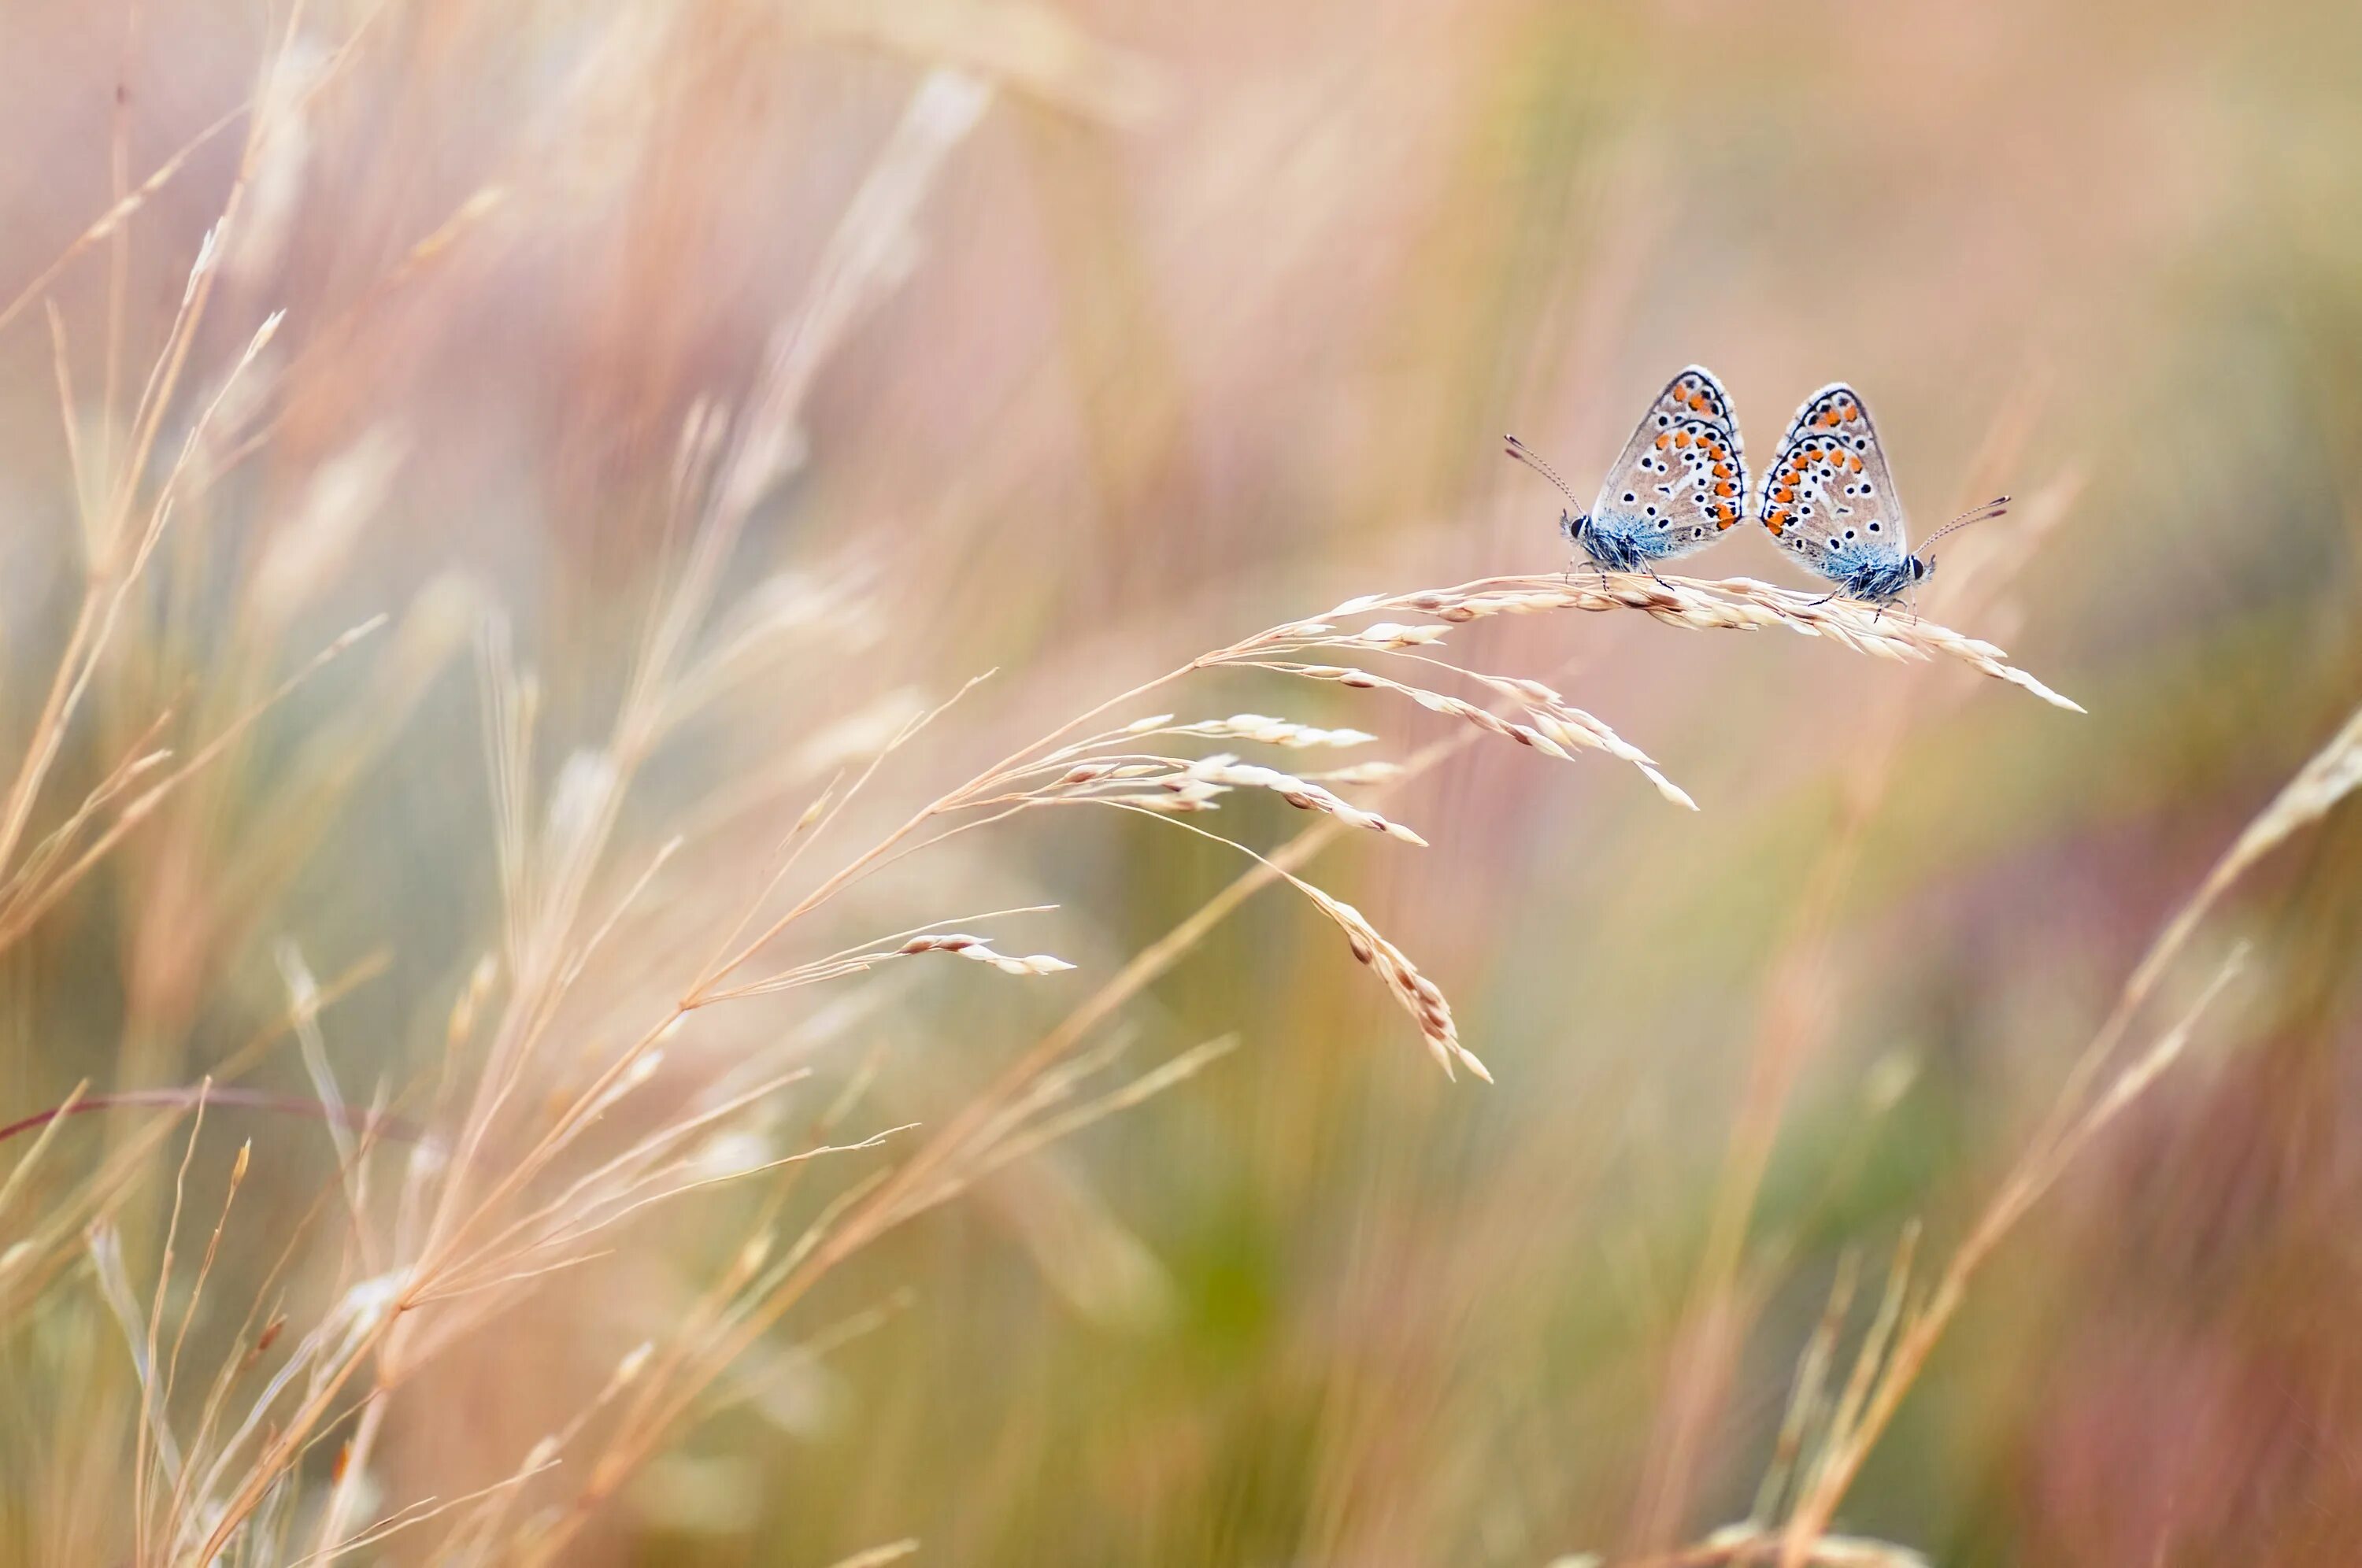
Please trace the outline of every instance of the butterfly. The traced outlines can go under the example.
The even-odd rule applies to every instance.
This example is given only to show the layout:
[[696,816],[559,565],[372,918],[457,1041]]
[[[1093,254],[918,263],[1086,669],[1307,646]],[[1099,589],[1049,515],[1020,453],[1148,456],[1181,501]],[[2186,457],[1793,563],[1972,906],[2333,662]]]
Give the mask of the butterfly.
[[1796,554],[1805,566],[1836,585],[1836,593],[1884,607],[1931,575],[1937,563],[1927,548],[1950,531],[2003,513],[2010,499],[2004,495],[1972,510],[1941,527],[1916,554],[1908,548],[1904,517],[1892,475],[1866,406],[1852,387],[1839,381],[1809,396],[1792,422],[1755,497],[1754,515],[1782,546]]
[[[1706,545],[1741,520],[1748,492],[1743,447],[1725,392],[1711,371],[1693,364],[1676,375],[1658,396],[1606,475],[1595,502],[1585,513],[1562,513],[1561,529],[1572,546],[1578,547],[1601,571],[1639,571]],[[1513,435],[1507,437],[1507,454],[1538,470],[1578,507],[1581,502],[1567,482]]]

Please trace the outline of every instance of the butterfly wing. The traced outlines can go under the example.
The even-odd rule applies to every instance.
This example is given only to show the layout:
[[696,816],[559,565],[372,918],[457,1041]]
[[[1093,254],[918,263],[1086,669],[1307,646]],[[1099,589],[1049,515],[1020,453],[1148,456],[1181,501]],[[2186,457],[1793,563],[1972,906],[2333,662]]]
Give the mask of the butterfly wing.
[[1680,555],[1710,542],[1742,519],[1748,491],[1743,447],[1726,392],[1711,371],[1693,364],[1675,376],[1660,393],[1605,478],[1592,518],[1617,520],[1641,538],[1645,554],[1653,558]]
[[1780,544],[1824,576],[1840,576],[1832,566],[1871,553],[1906,553],[1905,524],[1890,470],[1866,405],[1849,385],[1835,382],[1808,397],[1792,422],[1760,481],[1754,513]]

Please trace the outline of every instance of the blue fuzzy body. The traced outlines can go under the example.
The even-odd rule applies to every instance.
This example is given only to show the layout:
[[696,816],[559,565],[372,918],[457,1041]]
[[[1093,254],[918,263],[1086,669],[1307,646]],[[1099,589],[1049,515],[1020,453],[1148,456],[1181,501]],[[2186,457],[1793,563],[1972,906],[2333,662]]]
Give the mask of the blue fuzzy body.
[[1606,570],[1629,572],[1650,571],[1655,564],[1676,553],[1676,530],[1662,521],[1604,511],[1586,518],[1562,517],[1562,531],[1596,566]]
[[1877,604],[1890,603],[1926,577],[1929,564],[1890,544],[1881,543],[1841,545],[1808,561],[1816,570],[1838,585],[1838,591],[1848,597]]

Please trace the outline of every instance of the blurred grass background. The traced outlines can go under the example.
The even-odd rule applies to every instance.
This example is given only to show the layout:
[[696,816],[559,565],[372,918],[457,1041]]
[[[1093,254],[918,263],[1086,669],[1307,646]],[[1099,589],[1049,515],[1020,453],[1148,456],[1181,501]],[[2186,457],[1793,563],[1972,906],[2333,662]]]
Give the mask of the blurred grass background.
[[[116,1088],[193,1083],[286,1004],[272,944],[292,934],[322,977],[381,963],[341,1006],[331,1042],[348,1091],[427,1065],[499,911],[467,627],[502,606],[543,686],[545,756],[597,734],[677,540],[659,504],[677,430],[697,399],[746,384],[916,82],[950,66],[993,84],[922,207],[897,290],[851,330],[811,385],[806,466],[756,513],[732,575],[833,584],[822,634],[654,765],[626,838],[650,847],[685,817],[758,856],[789,813],[911,691],[1000,673],[878,789],[908,807],[981,759],[1194,651],[1353,593],[1551,569],[1557,498],[1499,458],[1515,428],[1587,488],[1649,396],[1681,364],[1711,364],[1729,387],[1760,464],[1796,402],[1844,377],[1874,404],[1922,531],[1998,485],[2023,497],[2076,485],[2062,524],[2029,552],[2004,521],[1960,536],[1947,566],[2024,565],[1931,616],[1987,636],[2091,709],[2074,718],[1947,668],[1895,667],[1779,635],[1692,637],[1627,616],[1531,617],[1468,630],[1480,668],[1573,671],[1562,684],[1652,753],[1704,810],[1671,812],[1622,769],[1478,747],[1388,806],[1435,841],[1427,853],[1356,842],[1319,865],[1452,994],[1499,1087],[1444,1085],[1384,996],[1299,904],[1250,903],[1121,1021],[1145,1055],[1238,1030],[1245,1048],[891,1238],[830,1279],[568,1561],[705,1565],[831,1562],[916,1537],[923,1562],[1542,1564],[1580,1550],[1660,1551],[1745,1512],[1838,1259],[1865,1248],[1874,1271],[1910,1217],[1955,1238],[2055,1093],[2152,931],[2362,691],[2362,11],[2312,4],[485,4],[311,6],[297,31],[321,76],[232,235],[200,384],[283,307],[265,441],[226,464],[167,547],[64,767],[92,778],[162,705],[223,720],[365,615],[396,617],[389,640],[328,671],[0,961],[0,1121],[59,1102],[84,1077]],[[2361,1169],[2347,1120],[2362,1004],[2362,822],[2352,812],[2274,860],[2221,922],[2257,944],[2231,1023],[2064,1183],[1983,1282],[1842,1514],[1847,1526],[1959,1564],[2347,1563],[2362,1529]],[[14,0],[0,19],[0,297],[33,279],[124,190],[254,91],[281,16],[215,0]],[[379,1458],[394,1497],[510,1464],[625,1348],[676,1318],[743,1235],[757,1199],[725,1191],[624,1236],[420,1375]],[[1125,820],[1019,823],[863,895],[861,916],[891,930],[943,910],[1054,901],[1038,944],[1104,973],[1211,897],[1238,867],[1219,850]],[[745,1032],[802,1037],[832,1080],[874,1055],[886,1120],[930,1121],[1081,990],[921,975],[716,1025],[667,1062],[687,1088],[725,1071]],[[38,305],[0,331],[0,703],[29,726],[72,605],[80,543],[50,347]],[[78,438],[104,450],[106,386],[137,389],[237,160],[235,131],[40,293],[55,301],[77,390]],[[97,1309],[70,1282],[12,1336],[0,1377],[0,1551],[67,1562],[46,1523],[105,1487],[103,1445],[63,1449],[54,1368]],[[315,1126],[217,1114],[253,1137],[250,1224],[266,1237],[315,1197],[330,1152]],[[1758,1074],[1793,1073],[1730,1276],[1710,1267],[1716,1195]],[[1397,756],[1443,722],[1340,699],[1308,717],[1382,730]],[[1794,574],[1755,536],[1727,541],[1701,573]],[[272,1251],[235,1232],[225,1288],[241,1311]],[[658,951],[611,955],[606,989],[662,986]],[[1291,825],[1242,803],[1224,825],[1257,845]],[[1209,681],[1206,713],[1256,707],[1268,690]]]

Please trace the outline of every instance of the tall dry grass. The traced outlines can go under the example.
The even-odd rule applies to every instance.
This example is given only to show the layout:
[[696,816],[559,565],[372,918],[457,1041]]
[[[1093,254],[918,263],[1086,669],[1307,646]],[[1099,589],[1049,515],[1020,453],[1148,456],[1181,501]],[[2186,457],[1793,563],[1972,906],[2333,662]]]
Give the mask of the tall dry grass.
[[[1655,1562],[2168,1560],[2258,1526],[2230,1503],[2188,1524],[2181,1497],[2264,1466],[2284,1561],[2337,1561],[2337,1465],[2297,1463],[2203,1408],[2204,1460],[2152,1521],[2040,1488],[2121,1436],[2058,1436],[2031,1390],[2107,1290],[2042,1286],[2090,1215],[2073,1205],[2246,1062],[2320,1066],[2343,1028],[2341,804],[2362,777],[2362,731],[2334,659],[2300,704],[2272,617],[2210,641],[2189,692],[2155,697],[2155,645],[2185,600],[2132,574],[2081,597],[2068,542],[2121,497],[2087,375],[1945,391],[1985,433],[1957,488],[2031,499],[1958,552],[1923,608],[1880,612],[1746,577],[1528,574],[1549,534],[1467,476],[1506,402],[1607,429],[1654,279],[1696,307],[1698,254],[1777,276],[1785,252],[1696,234],[1670,191],[1705,152],[1594,133],[1648,106],[1580,70],[1694,23],[1410,6],[1377,18],[1156,22],[1038,7],[627,6],[591,18],[393,2],[201,28],[203,7],[39,22],[116,90],[36,251],[0,258],[9,455],[27,474],[9,619],[11,776],[0,801],[0,954],[11,1060],[0,1108],[0,1559],[32,1562],[1178,1561]],[[1978,931],[1981,899],[2050,943],[2039,974],[1973,981],[1953,1050],[1902,995],[1938,965],[1888,933]],[[2119,264],[2182,216],[2058,193],[2039,231]],[[1822,352],[1809,301],[1724,322],[1757,370]],[[2006,268],[1966,292],[1901,254],[1889,271],[1981,322],[2026,308]],[[2277,1178],[2334,1213],[2341,1160],[2289,1135]],[[1960,625],[2032,648],[2092,712]],[[2025,1379],[1955,1370],[2020,1333]],[[2073,124],[2078,89],[2024,87],[2039,124]],[[1855,278],[1849,311],[1914,320],[1878,278]],[[1929,131],[1896,102],[1893,145],[1849,156],[1919,155]],[[2315,886],[2273,882],[2317,832]],[[2187,750],[2193,786],[2132,782]],[[227,82],[230,107],[149,101]]]

